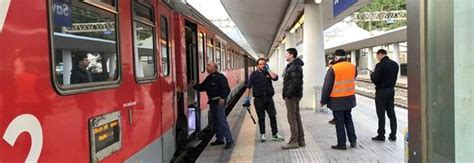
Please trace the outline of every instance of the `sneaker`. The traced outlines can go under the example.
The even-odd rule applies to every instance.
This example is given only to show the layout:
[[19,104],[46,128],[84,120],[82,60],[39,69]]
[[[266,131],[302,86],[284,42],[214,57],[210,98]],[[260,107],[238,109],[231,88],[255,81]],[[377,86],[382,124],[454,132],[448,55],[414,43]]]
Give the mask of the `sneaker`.
[[277,133],[278,134],[274,134],[272,137],[272,140],[275,141],[284,141],[284,138]]
[[261,142],[265,142],[266,140],[266,135],[265,134],[261,134],[260,140]]
[[287,149],[294,149],[299,148],[299,145],[297,141],[290,141],[287,145],[283,146],[282,145],[282,149],[286,150]]

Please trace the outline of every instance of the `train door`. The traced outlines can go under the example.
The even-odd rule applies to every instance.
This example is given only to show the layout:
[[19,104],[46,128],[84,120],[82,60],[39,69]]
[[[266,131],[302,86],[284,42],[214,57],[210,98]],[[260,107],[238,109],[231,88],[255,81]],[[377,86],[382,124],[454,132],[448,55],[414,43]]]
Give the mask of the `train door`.
[[[199,69],[198,64],[197,41],[197,28],[196,24],[186,21],[185,24],[185,31],[186,53],[186,70],[187,82],[194,81],[199,82]],[[200,130],[200,119],[199,96],[199,92],[190,87],[188,88],[186,93],[187,101],[188,107],[187,105],[188,117],[188,134],[191,135],[196,132]]]

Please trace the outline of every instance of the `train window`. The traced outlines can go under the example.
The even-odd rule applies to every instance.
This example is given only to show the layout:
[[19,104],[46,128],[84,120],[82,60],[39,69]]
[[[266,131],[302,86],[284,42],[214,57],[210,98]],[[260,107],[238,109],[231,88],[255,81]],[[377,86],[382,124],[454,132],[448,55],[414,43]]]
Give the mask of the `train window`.
[[221,43],[217,41],[216,44],[216,49],[215,58],[215,62],[218,68],[217,69],[219,72],[221,69]]
[[213,39],[208,37],[207,40],[207,61],[208,63],[213,62],[213,50],[214,52],[213,45]]
[[160,38],[161,52],[162,57],[163,75],[165,76],[169,76],[170,74],[170,59],[169,44],[168,25],[167,17],[161,16],[160,22],[161,40]]
[[222,54],[221,63],[222,68],[220,69],[225,70],[226,68],[226,57],[227,59],[226,52],[226,45],[224,44],[222,44],[221,53]]
[[[95,3],[100,1],[87,1],[92,3],[85,3],[86,1],[72,0],[70,1],[55,1],[51,3],[50,10],[52,15],[51,19],[52,51],[53,69],[55,85],[60,89],[60,93],[65,94],[79,92],[77,88],[91,87],[96,88],[106,88],[111,87],[104,85],[117,84],[119,77],[119,61],[117,32],[117,13],[102,9],[99,5],[103,5],[102,2],[106,4],[115,5],[117,1],[102,1]],[[62,9],[59,13],[58,6],[67,6],[70,10],[66,16]]]
[[201,72],[205,72],[205,67],[206,65],[204,57],[204,50],[206,45],[205,44],[205,40],[204,33],[200,32],[199,33],[198,47],[199,55],[199,64],[200,70]]
[[230,69],[230,64],[231,66],[230,62],[231,54],[230,52],[232,51],[228,50],[227,49],[226,63],[226,69]]
[[134,40],[134,49],[135,73],[136,77],[139,81],[156,79],[156,68],[155,41],[155,37],[154,33],[155,29],[153,15],[153,9],[150,7],[140,3],[133,1],[133,14],[134,20],[133,24]]

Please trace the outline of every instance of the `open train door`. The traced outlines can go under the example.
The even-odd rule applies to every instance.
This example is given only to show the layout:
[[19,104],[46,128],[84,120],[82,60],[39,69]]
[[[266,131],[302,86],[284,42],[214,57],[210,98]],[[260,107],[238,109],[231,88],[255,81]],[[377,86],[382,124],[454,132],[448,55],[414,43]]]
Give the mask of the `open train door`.
[[[186,70],[187,82],[194,81],[199,82],[199,74],[197,44],[197,25],[186,20],[185,25],[185,32],[186,54]],[[187,98],[187,104],[188,130],[188,134],[190,137],[192,139],[200,129],[200,115],[199,100],[200,102],[199,95],[200,93],[191,87],[189,87],[186,94]]]

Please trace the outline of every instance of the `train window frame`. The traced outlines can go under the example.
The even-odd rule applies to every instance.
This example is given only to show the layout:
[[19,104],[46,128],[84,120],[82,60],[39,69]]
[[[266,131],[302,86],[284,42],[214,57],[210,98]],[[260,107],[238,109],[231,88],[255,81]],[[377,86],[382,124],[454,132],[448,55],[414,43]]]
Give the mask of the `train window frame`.
[[206,70],[205,65],[206,67],[206,56],[205,58],[206,50],[205,52],[206,47],[206,43],[205,36],[204,32],[199,31],[198,42],[198,48],[199,62],[200,72],[204,73]]
[[[120,84],[122,79],[121,52],[120,45],[121,47],[120,34],[120,15],[116,7],[111,6],[104,3],[94,2],[90,0],[77,0],[78,4],[82,3],[86,9],[90,9],[99,13],[106,13],[110,14],[113,19],[114,17],[114,24],[113,29],[115,33],[115,48],[112,48],[115,50],[116,62],[116,66],[114,71],[114,75],[118,75],[112,80],[108,80],[96,82],[92,82],[66,85],[59,82],[59,77],[55,74],[56,70],[56,59],[57,61],[56,54],[61,49],[56,49],[55,38],[55,26],[54,17],[52,9],[55,0],[48,0],[47,3],[48,27],[50,62],[51,78],[53,86],[56,92],[60,95],[70,95],[82,93],[98,91],[117,88]],[[113,0],[116,6],[120,5],[120,0]],[[71,5],[73,3],[71,0]]]
[[[156,35],[155,14],[155,10],[152,5],[147,3],[142,0],[131,0],[132,23],[132,32],[133,60],[134,76],[137,83],[140,84],[150,83],[156,81],[158,76],[157,61],[157,51],[156,42],[157,38]],[[138,74],[138,68],[144,68],[139,66],[137,63],[139,63],[141,59],[141,55],[138,51],[136,33],[136,29],[139,25],[151,28],[152,46],[152,54],[151,56],[153,60],[153,76],[149,76],[139,77]],[[140,7],[148,9],[150,13],[151,12],[148,18],[141,16],[137,15],[135,7]]]
[[114,0],[111,1],[115,1],[116,6],[110,5],[110,4],[95,0],[81,0],[81,2],[86,3],[99,8],[107,11],[112,12],[116,14],[118,13],[117,9],[118,3],[119,0],[116,1]]
[[[170,56],[171,58],[170,52],[171,48],[170,47],[170,37],[169,19],[165,15],[161,15],[160,18],[160,37],[159,35],[160,42],[159,40],[160,46],[161,64],[162,72],[161,74],[165,77],[167,77],[171,75],[171,61]],[[162,42],[163,35],[165,35],[166,40],[165,41],[166,53],[163,52],[163,40]],[[165,30],[166,33],[164,34],[162,32],[163,24],[167,24],[163,27],[167,28]],[[167,70],[165,74],[165,68],[164,64],[165,64],[164,56],[166,56],[166,68]]]

